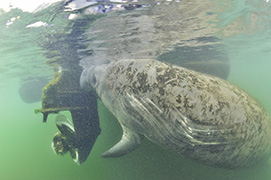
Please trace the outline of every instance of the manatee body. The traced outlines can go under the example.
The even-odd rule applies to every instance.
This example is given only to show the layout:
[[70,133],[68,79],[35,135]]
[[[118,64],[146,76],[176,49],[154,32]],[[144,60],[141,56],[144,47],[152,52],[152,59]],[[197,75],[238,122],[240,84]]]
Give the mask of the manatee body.
[[121,156],[136,148],[144,137],[166,148],[180,153],[195,160],[211,165],[219,167],[233,168],[237,167],[248,166],[266,159],[271,153],[271,124],[269,115],[257,101],[241,89],[230,83],[224,80],[180,67],[163,63],[155,60],[121,60],[110,64],[87,68],[82,72],[80,81],[82,89],[95,90],[98,95],[104,104],[114,115],[117,118],[123,129],[123,135],[121,141],[102,155],[105,157],[116,157]]

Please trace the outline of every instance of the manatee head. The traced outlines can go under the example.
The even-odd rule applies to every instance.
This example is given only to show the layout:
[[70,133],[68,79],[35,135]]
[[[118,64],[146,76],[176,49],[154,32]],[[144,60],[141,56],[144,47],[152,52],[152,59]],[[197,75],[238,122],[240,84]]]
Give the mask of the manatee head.
[[88,91],[94,91],[94,90],[97,86],[101,80],[101,77],[103,77],[103,74],[106,72],[107,64],[103,64],[105,65],[91,66],[87,68],[84,68],[84,69],[81,74],[80,81],[80,85],[83,90]]
[[95,86],[96,82],[96,78],[94,74],[94,69],[93,67],[91,68],[84,69],[82,73],[81,74],[80,81],[80,85],[82,89],[87,91],[91,91],[94,84]]

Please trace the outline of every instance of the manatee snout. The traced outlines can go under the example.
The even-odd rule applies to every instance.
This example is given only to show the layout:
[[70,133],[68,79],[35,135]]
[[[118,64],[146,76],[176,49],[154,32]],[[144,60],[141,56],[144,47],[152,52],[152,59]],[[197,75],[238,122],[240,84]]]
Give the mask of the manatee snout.
[[91,91],[92,89],[90,85],[94,85],[94,84],[96,80],[93,70],[93,68],[86,68],[86,70],[85,68],[81,74],[80,81],[80,86],[83,90],[87,91]]

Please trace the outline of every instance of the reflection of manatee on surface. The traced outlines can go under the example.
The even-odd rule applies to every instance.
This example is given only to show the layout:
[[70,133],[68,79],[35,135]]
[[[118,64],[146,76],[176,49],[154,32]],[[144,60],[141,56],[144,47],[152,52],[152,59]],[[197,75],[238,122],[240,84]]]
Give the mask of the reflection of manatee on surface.
[[212,8],[217,7],[216,2],[191,3],[187,0],[178,1],[172,0],[167,1],[153,0],[149,1],[125,0],[120,1],[116,0],[72,0],[65,3],[65,11],[71,12],[70,19],[83,17],[82,14],[87,15],[106,14],[106,16],[97,19],[87,31],[87,37],[92,41],[89,41],[89,50],[93,51],[92,57],[85,57],[86,60],[81,61],[84,66],[90,62],[96,64],[100,64],[109,61],[117,61],[120,59],[155,59],[175,64],[194,70],[217,76],[227,80],[229,74],[230,66],[226,50],[221,39],[215,36],[219,29],[215,27],[215,23],[217,17],[216,13],[210,13],[217,10]]
[[[174,50],[164,54],[158,57],[158,60],[169,63],[173,64],[190,69],[207,74],[208,74],[219,77],[226,80],[230,72],[230,65],[228,57],[225,51],[225,47],[223,46],[215,45],[217,46],[207,45],[202,45],[204,46],[192,47],[187,46],[185,47],[179,47]],[[213,38],[217,41],[220,41],[216,38]],[[201,41],[199,40],[199,42],[203,42]]]
[[47,84],[48,84],[49,80],[47,78],[41,77],[28,77],[22,81],[20,85],[21,85],[19,89],[19,94],[22,100],[26,103],[33,103],[41,101],[42,91],[43,87]]
[[[138,9],[134,10],[125,10],[117,12],[108,12],[106,16],[99,18],[92,23],[89,29],[86,29],[85,38],[90,40],[88,43],[88,49],[93,51],[93,54],[82,58],[80,62],[83,67],[87,67],[90,65],[95,65],[102,64],[123,59],[155,59],[175,64],[201,72],[207,73],[213,75],[226,79],[229,73],[229,61],[224,43],[218,36],[219,30],[216,26],[217,17],[216,11],[217,3],[212,1],[193,3],[187,0],[183,0],[178,2],[174,1],[168,1],[153,0],[149,1],[143,1],[131,2],[140,5]],[[122,4],[129,4],[130,1],[122,1]]]

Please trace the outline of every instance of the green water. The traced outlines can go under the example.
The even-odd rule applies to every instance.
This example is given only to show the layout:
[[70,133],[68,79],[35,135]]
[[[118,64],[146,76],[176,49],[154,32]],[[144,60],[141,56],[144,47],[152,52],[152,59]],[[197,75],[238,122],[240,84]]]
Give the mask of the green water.
[[[73,162],[69,156],[59,157],[54,154],[50,147],[52,137],[57,130],[54,123],[54,115],[49,116],[48,123],[42,124],[42,116],[32,113],[35,108],[40,107],[40,103],[36,103],[29,105],[24,104],[20,99],[17,92],[18,86],[11,84],[5,84],[5,87],[1,87],[1,113],[0,140],[1,144],[0,159],[0,178],[14,180],[20,179],[31,180],[72,180],[76,179],[81,180],[150,180],[154,179],[161,180],[168,179],[207,180],[214,180],[218,179],[225,180],[258,180],[256,179],[266,180],[271,179],[271,161],[264,166],[251,168],[242,170],[228,170],[215,168],[203,165],[185,158],[177,154],[164,149],[146,140],[144,140],[141,146],[133,152],[123,157],[114,159],[104,159],[99,155],[117,142],[121,136],[121,130],[116,120],[105,108],[102,104],[99,104],[99,111],[102,133],[99,137],[87,161],[83,164],[79,166]],[[267,98],[258,89],[258,97],[269,106]],[[255,82],[267,89],[265,82],[260,82],[255,78]],[[242,72],[248,71],[244,69]]]
[[[42,116],[33,113],[33,109],[40,107],[39,103],[28,105],[24,104],[20,99],[17,92],[18,86],[11,84],[6,84],[5,88],[1,87],[1,115],[0,140],[1,144],[0,159],[0,178],[13,180],[22,179],[29,180],[33,179],[48,180],[72,180],[76,179],[81,180],[136,180],[140,179],[145,180],[183,179],[192,180],[218,179],[225,180],[229,179],[234,180],[258,180],[256,179],[266,180],[271,179],[270,162],[265,166],[258,167],[241,170],[229,170],[219,169],[203,165],[182,157],[177,154],[164,149],[146,140],[144,140],[141,146],[133,152],[123,157],[115,159],[105,159],[100,157],[100,154],[117,142],[121,136],[121,130],[116,120],[105,108],[102,104],[99,104],[99,111],[102,133],[98,139],[87,161],[83,164],[79,166],[74,163],[68,155],[61,157],[56,156],[52,151],[50,147],[51,140],[53,135],[57,130],[54,123],[54,116],[49,116],[48,123],[44,124],[41,123]],[[263,99],[265,97],[258,95]],[[265,83],[262,83],[263,88]]]
[[[185,158],[178,154],[169,151],[145,139],[139,148],[125,156],[120,158],[108,159],[101,158],[99,155],[115,144],[121,137],[122,131],[117,121],[105,107],[99,101],[99,108],[100,124],[102,131],[95,144],[87,161],[83,164],[79,166],[72,161],[69,155],[61,157],[55,155],[51,149],[51,141],[54,135],[57,131],[54,121],[56,115],[50,115],[46,124],[42,123],[42,114],[34,114],[34,109],[41,108],[41,103],[26,104],[20,98],[18,92],[20,85],[20,79],[27,75],[48,74],[52,74],[52,70],[44,64],[45,59],[42,55],[42,52],[30,34],[40,34],[35,30],[23,30],[24,34],[16,28],[8,30],[1,26],[0,49],[0,96],[0,144],[0,179],[7,180],[104,180],[218,180],[271,180],[271,160],[261,166],[244,169],[234,170],[221,169],[203,165],[191,160]],[[234,45],[229,50],[231,69],[229,80],[244,89],[260,101],[271,115],[271,98],[270,94],[271,84],[271,73],[270,69],[271,65],[271,42],[269,36],[270,32],[265,32],[244,37],[240,40],[239,36],[233,36],[228,43]],[[70,116],[70,114],[64,112],[63,114]],[[242,39],[245,42],[238,44]]]

